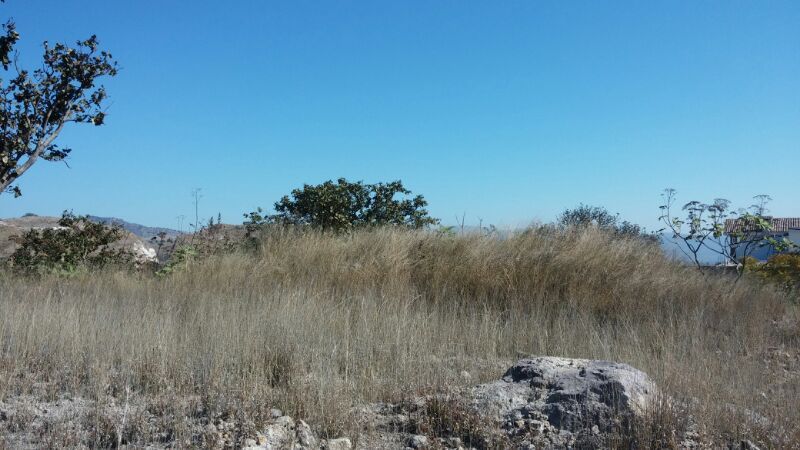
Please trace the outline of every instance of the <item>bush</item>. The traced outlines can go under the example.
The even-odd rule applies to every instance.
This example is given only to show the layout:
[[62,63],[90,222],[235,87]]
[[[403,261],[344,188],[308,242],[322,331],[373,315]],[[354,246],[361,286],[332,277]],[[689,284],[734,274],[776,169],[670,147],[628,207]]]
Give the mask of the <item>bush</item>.
[[122,248],[114,249],[110,245],[125,236],[125,232],[118,226],[111,227],[90,221],[86,216],[77,216],[65,211],[59,221],[59,227],[44,229],[31,229],[22,235],[11,237],[19,246],[8,259],[13,271],[20,274],[31,275],[47,273],[67,274],[76,272],[79,268],[97,269],[112,265],[131,266],[134,260],[134,254]]
[[425,207],[427,203],[421,195],[407,198],[395,199],[397,195],[409,196],[412,192],[405,188],[399,180],[387,183],[367,184],[360,182],[349,182],[343,177],[334,182],[330,180],[318,185],[306,185],[301,189],[296,189],[291,192],[291,196],[285,196],[274,205],[276,215],[263,215],[262,208],[245,215],[248,229],[270,223],[297,225],[307,225],[324,230],[341,231],[349,229],[371,226],[393,225],[419,229],[429,225],[437,224],[438,220],[430,217]]
[[787,291],[792,292],[800,292],[800,254],[796,253],[786,253],[772,256],[766,263],[759,265],[751,266],[753,271],[763,280],[777,284]]
[[162,267],[155,273],[160,276],[166,276],[184,269],[194,261],[198,254],[197,249],[191,245],[183,245],[174,250],[169,259]]
[[651,241],[658,241],[657,236],[648,232],[639,225],[620,219],[618,214],[613,214],[603,207],[592,206],[581,204],[573,210],[567,209],[557,218],[557,224],[562,227],[581,228],[592,226],[605,231],[610,231],[615,235],[621,237],[637,237],[644,238]]

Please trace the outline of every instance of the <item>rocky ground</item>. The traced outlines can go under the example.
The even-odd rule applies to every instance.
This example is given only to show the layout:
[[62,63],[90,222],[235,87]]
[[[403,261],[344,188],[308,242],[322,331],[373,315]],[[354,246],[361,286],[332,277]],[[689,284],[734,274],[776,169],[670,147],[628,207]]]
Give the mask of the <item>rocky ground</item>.
[[[30,397],[15,397],[0,403],[0,448],[37,448],[57,445],[114,447],[127,445],[127,423],[136,422],[151,428],[157,438],[148,448],[190,447],[312,450],[433,448],[437,449],[542,448],[597,448],[645,446],[633,430],[645,424],[656,408],[664,404],[664,397],[646,374],[630,366],[614,362],[550,357],[535,357],[521,360],[507,370],[501,379],[459,391],[426,396],[395,404],[377,403],[357,408],[355,415],[363,431],[358,437],[321,438],[306,422],[292,418],[273,408],[265,425],[197,415],[188,425],[190,439],[178,442],[168,433],[158,434],[163,417],[150,406],[108,403],[101,407],[85,400],[62,397],[46,403]],[[715,446],[695,431],[688,414],[667,439],[674,448],[709,448]],[[758,448],[751,441],[732,443],[734,448]],[[188,404],[184,411],[192,411],[191,399],[187,399]]]

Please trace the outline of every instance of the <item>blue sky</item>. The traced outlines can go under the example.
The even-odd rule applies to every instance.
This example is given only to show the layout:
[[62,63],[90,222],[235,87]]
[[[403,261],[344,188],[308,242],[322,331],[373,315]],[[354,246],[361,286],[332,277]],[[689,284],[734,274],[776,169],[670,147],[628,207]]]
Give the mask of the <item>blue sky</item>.
[[746,207],[754,194],[768,193],[774,198],[771,209],[775,215],[800,215],[800,2],[683,1],[661,2],[282,1],[151,1],[9,0],[0,7],[1,17],[13,17],[23,38],[18,46],[22,66],[33,67],[41,56],[41,41],[74,41],[96,33],[123,68],[116,78],[104,82],[112,99],[105,127],[75,126],[63,132],[58,142],[75,149],[68,164],[40,162],[20,179],[24,197],[0,196],[0,218],[31,212],[56,215],[63,210],[120,217],[145,224],[177,227],[177,215],[194,216],[190,190],[201,186],[200,216],[222,215],[224,222],[240,223],[242,213],[272,203],[295,187],[341,177],[369,182],[399,179],[429,200],[431,213],[451,223],[464,212],[467,222],[519,227],[533,220],[552,220],[563,208],[585,203],[603,206],[649,228],[655,228],[661,189],[674,186],[683,200],[724,197]]

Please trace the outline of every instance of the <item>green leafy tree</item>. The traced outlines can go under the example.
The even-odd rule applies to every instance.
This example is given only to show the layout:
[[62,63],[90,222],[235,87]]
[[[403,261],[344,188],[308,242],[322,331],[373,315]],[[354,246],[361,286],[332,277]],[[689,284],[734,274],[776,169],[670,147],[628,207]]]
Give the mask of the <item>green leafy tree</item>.
[[427,203],[421,195],[411,196],[412,192],[405,188],[399,180],[386,183],[366,184],[362,182],[350,182],[342,177],[335,182],[330,180],[318,185],[304,185],[302,189],[296,189],[276,203],[274,207],[276,214],[267,216],[261,208],[245,215],[245,225],[252,227],[268,223],[273,223],[311,226],[325,230],[340,231],[361,227],[388,225],[402,226],[412,228],[420,228],[438,223],[437,219],[430,217],[426,209]]
[[79,42],[73,47],[58,43],[54,45],[44,42],[44,55],[41,67],[29,72],[18,67],[13,49],[19,38],[14,22],[10,20],[2,26],[0,38],[0,63],[8,76],[0,79],[0,192],[11,192],[16,196],[22,195],[19,187],[12,184],[40,159],[48,161],[63,161],[72,149],[57,146],[54,141],[67,123],[91,123],[98,126],[103,124],[105,116],[102,105],[106,97],[105,89],[95,83],[100,77],[117,75],[117,65],[110,53],[100,50],[96,35]]

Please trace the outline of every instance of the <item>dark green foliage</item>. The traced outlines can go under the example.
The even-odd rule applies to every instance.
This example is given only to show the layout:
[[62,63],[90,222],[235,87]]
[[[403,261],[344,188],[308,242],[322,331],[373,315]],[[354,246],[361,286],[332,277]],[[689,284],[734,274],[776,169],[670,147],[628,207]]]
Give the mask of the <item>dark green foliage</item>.
[[98,269],[111,265],[131,266],[134,260],[133,254],[123,249],[112,249],[110,245],[126,235],[120,227],[110,227],[90,221],[84,216],[76,216],[71,213],[65,212],[59,222],[59,228],[42,229],[31,229],[21,236],[11,237],[19,246],[9,259],[12,269],[18,273],[28,275],[48,273],[72,273],[81,268]]
[[11,185],[40,158],[49,161],[61,161],[69,155],[71,149],[57,146],[54,141],[67,122],[90,123],[98,126],[103,124],[105,113],[101,107],[106,97],[104,88],[95,84],[99,77],[117,75],[117,66],[110,53],[98,50],[99,45],[96,36],[78,42],[74,48],[58,43],[52,46],[45,41],[43,62],[40,67],[30,72],[12,64],[13,47],[20,37],[12,20],[2,26],[3,32],[0,36],[0,62],[7,73],[13,66],[13,72],[0,86],[0,192],[9,191],[18,196],[22,194],[18,187]]
[[566,227],[581,228],[594,226],[600,229],[609,231],[618,236],[623,237],[638,237],[652,241],[658,240],[654,235],[646,232],[643,228],[636,224],[620,219],[618,214],[613,214],[603,207],[592,206],[581,204],[573,210],[567,209],[558,217],[557,222],[559,226]]
[[[386,183],[366,184],[362,182],[349,182],[342,177],[335,182],[330,180],[318,185],[304,185],[302,189],[294,189],[289,196],[285,196],[274,205],[276,215],[265,215],[260,208],[246,215],[245,225],[250,228],[269,223],[312,226],[324,230],[341,231],[361,227],[390,225],[420,228],[438,223],[438,220],[430,217],[426,209],[427,203],[421,195],[410,197],[411,191],[407,190],[399,180]],[[397,199],[398,195],[407,197]]]
[[573,210],[567,209],[558,217],[558,223],[563,226],[584,227],[593,225],[603,229],[614,227],[618,221],[618,216],[612,214],[602,207],[595,207],[581,204]]

